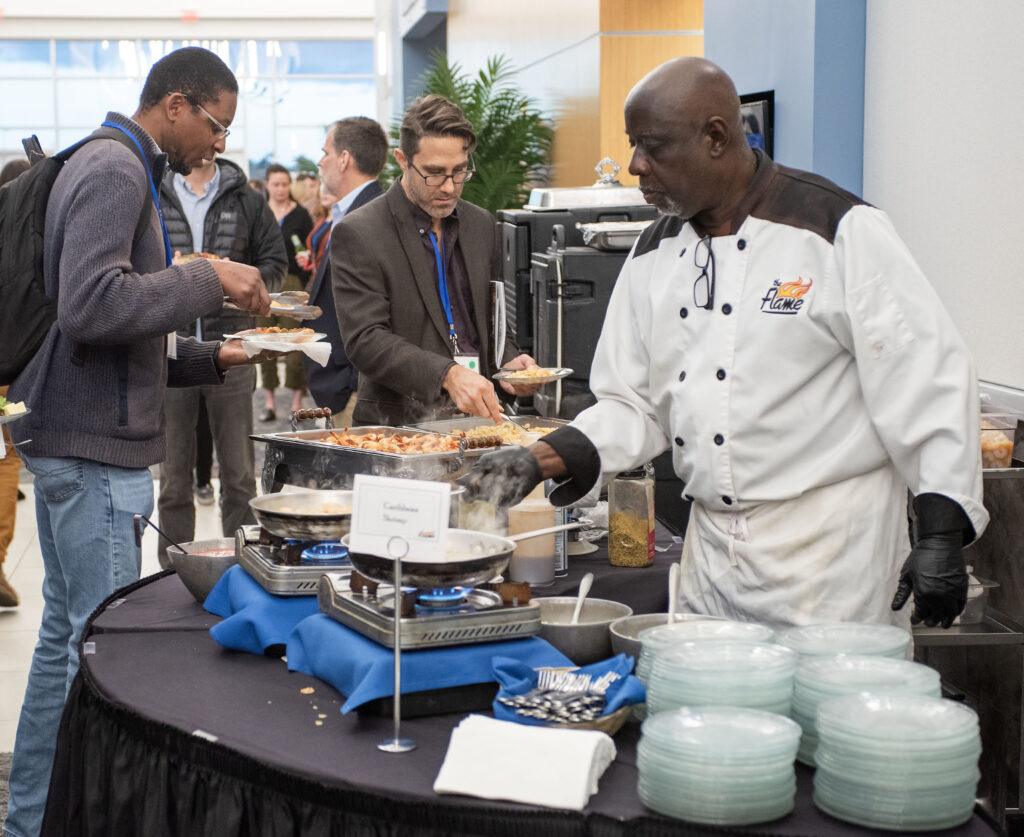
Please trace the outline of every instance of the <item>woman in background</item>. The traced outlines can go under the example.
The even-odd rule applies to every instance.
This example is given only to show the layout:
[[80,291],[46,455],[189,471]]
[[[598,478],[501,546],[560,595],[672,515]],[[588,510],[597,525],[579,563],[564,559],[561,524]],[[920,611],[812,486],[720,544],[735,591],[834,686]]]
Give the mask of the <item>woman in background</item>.
[[[303,251],[305,240],[312,230],[313,222],[308,212],[295,201],[291,193],[291,175],[283,165],[272,164],[267,167],[265,180],[268,202],[280,226],[288,257],[287,275],[282,290],[304,290],[310,274],[297,263],[296,254]],[[291,411],[301,409],[306,387],[304,358],[301,352],[293,352],[286,355],[285,364],[285,386],[292,390]],[[268,361],[260,364],[262,385],[264,390],[265,408],[260,415],[260,421],[268,422],[276,420],[274,392],[280,383],[276,361]],[[263,325],[276,325],[283,328],[297,328],[300,324],[296,321],[281,317],[265,318]]]

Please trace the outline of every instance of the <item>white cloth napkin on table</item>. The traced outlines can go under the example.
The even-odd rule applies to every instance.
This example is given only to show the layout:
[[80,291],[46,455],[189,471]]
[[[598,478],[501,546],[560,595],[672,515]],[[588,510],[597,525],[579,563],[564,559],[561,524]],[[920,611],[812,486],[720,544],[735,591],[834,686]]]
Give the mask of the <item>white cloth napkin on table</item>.
[[263,350],[286,352],[300,351],[323,367],[327,362],[331,353],[331,343],[323,341],[311,341],[299,343],[292,343],[283,341],[265,340],[250,337],[243,341],[243,347],[248,357],[252,357]]
[[524,725],[473,714],[468,716],[453,730],[446,756],[434,784],[434,792],[470,795],[482,798],[509,800],[527,804],[576,810],[582,810],[598,787],[598,780],[617,755],[611,736],[597,730],[573,730]]

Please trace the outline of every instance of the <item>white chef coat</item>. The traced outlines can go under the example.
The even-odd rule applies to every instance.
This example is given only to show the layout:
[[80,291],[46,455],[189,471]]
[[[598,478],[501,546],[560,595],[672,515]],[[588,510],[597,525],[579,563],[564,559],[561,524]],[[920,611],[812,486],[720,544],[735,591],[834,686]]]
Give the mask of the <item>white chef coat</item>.
[[[982,503],[977,385],[972,359],[944,308],[884,212],[863,203],[822,178],[781,167],[759,154],[759,167],[730,234],[710,239],[715,264],[713,310],[695,307],[695,249],[700,237],[691,224],[675,217],[661,217],[639,237],[616,282],[592,366],[591,388],[599,400],[572,423],[592,441],[600,456],[603,482],[671,447],[675,472],[685,484],[684,495],[712,513],[754,514],[761,504],[798,499],[814,491],[892,466],[914,494],[932,492],[946,495],[962,506],[980,536],[989,517]],[[861,518],[858,525],[890,528],[905,516],[905,503],[891,508],[889,493],[878,498],[877,518]],[[865,584],[887,584],[893,557],[886,555]],[[791,519],[794,540],[804,540],[808,528],[821,528],[821,519]],[[866,565],[878,556],[861,555]]]

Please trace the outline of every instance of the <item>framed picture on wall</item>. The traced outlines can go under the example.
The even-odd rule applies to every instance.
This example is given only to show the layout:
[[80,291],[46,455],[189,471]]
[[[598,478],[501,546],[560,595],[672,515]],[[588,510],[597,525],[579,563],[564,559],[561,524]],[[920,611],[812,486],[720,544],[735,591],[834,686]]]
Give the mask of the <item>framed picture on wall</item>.
[[774,126],[774,90],[745,94],[740,96],[742,119],[748,142],[753,147],[764,149],[769,157],[774,158],[773,130]]

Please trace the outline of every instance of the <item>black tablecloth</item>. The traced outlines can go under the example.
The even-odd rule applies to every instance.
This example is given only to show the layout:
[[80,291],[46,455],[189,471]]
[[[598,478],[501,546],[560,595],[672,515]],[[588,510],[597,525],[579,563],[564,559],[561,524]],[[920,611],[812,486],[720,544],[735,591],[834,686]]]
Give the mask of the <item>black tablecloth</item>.
[[[433,794],[432,786],[459,715],[404,720],[401,732],[419,745],[412,753],[397,755],[380,752],[375,745],[392,733],[390,719],[338,712],[344,697],[323,682],[288,670],[281,659],[229,651],[211,640],[207,628],[210,616],[183,595],[176,575],[167,572],[120,591],[96,612],[84,635],[81,670],[72,687],[61,725],[43,835],[230,837],[234,835],[357,836],[532,835],[643,835],[731,834],[864,836],[873,832],[839,822],[817,811],[811,801],[811,772],[798,765],[798,793],[795,813],[772,824],[724,831],[666,819],[643,808],[636,794],[636,725],[628,725],[614,738],[619,755],[601,779],[599,790],[583,813]],[[966,826],[947,832],[958,837],[991,835],[997,832],[976,815]],[[625,583],[657,568],[637,571],[618,583]]]

